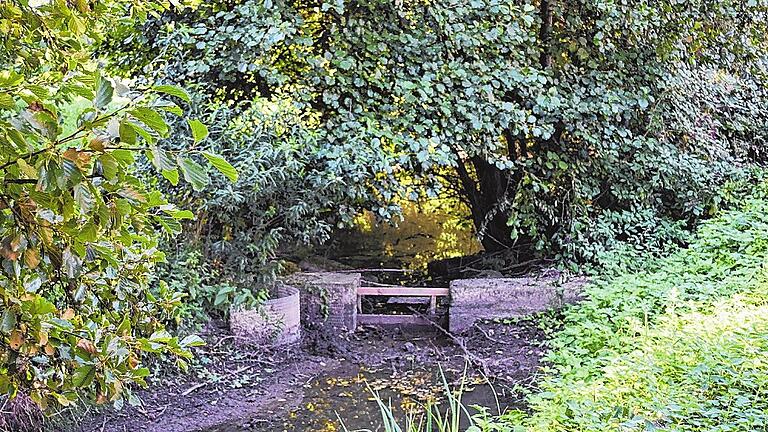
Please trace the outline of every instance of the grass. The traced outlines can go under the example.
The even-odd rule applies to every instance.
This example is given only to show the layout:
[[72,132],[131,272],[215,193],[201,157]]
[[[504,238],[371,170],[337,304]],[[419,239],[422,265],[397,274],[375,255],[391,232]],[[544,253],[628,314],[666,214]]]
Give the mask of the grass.
[[[493,431],[503,432],[505,426],[497,421],[497,417],[489,413],[489,409],[484,407],[468,407],[461,401],[465,390],[466,370],[458,388],[451,389],[442,369],[440,369],[440,373],[443,389],[444,404],[429,403],[420,410],[408,412],[403,418],[397,418],[390,403],[383,400],[377,392],[369,388],[379,408],[381,421],[381,431],[386,432],[457,432],[465,430],[470,432]],[[490,381],[486,380],[492,391],[496,400],[495,408],[497,413],[501,412],[497,396]],[[343,419],[338,418],[344,432],[374,432],[366,429],[355,431],[350,431],[344,424]]]

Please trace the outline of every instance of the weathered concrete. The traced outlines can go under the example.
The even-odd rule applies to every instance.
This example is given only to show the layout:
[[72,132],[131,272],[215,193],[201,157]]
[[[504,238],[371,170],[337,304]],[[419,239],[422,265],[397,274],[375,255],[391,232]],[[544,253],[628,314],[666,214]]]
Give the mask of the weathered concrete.
[[586,278],[576,278],[559,285],[557,277],[526,277],[524,278],[462,279],[451,281],[450,287],[449,330],[453,333],[460,333],[470,328],[478,320],[487,319],[520,317],[562,306],[567,303],[578,301],[582,286],[586,283]]
[[286,282],[298,287],[302,296],[302,304],[301,319],[304,325],[316,327],[321,330],[335,333],[354,331],[357,325],[357,292],[360,285],[361,273],[342,273],[320,272],[318,273],[298,273],[290,276]]
[[234,309],[230,311],[230,329],[233,334],[249,342],[259,344],[270,343],[281,345],[298,342],[301,336],[300,313],[300,294],[298,288],[286,285],[277,287],[277,298],[267,300],[259,307],[255,309]]

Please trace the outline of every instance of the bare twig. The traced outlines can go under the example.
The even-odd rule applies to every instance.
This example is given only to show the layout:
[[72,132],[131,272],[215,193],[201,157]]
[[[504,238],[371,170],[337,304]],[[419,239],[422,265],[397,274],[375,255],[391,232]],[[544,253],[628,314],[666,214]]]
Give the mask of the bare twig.
[[481,332],[485,338],[492,342],[505,345],[509,345],[513,343],[510,342],[502,341],[491,337],[485,330],[476,323],[475,322],[474,327],[475,328]]
[[473,364],[480,369],[487,377],[489,374],[485,362],[479,357],[469,351],[464,342],[463,338],[454,335],[437,323],[431,320],[425,315],[413,308],[409,308],[414,314],[420,316],[441,332],[447,336],[463,351],[465,359]]

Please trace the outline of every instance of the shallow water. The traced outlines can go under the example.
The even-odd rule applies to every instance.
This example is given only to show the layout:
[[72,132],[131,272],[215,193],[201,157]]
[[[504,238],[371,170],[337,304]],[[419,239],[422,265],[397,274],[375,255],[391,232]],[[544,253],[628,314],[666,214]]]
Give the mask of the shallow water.
[[[373,394],[377,393],[383,402],[391,406],[396,418],[403,426],[409,414],[419,412],[419,408],[431,401],[437,402],[442,412],[446,409],[445,388],[440,370],[411,369],[394,373],[390,370],[370,370],[349,364],[309,381],[303,388],[304,396],[300,406],[290,411],[286,417],[278,419],[258,418],[243,419],[205,431],[208,432],[278,431],[295,432],[324,432],[343,431],[342,422],[348,431],[362,430],[383,431],[380,408]],[[475,405],[491,407],[492,415],[496,413],[497,401],[502,409],[515,405],[516,399],[508,390],[493,387],[480,378],[463,378],[465,388],[461,398],[466,407]],[[451,389],[461,387],[461,374],[446,373]],[[465,414],[462,423],[465,427],[469,424]],[[475,409],[469,408],[471,415],[476,413]]]

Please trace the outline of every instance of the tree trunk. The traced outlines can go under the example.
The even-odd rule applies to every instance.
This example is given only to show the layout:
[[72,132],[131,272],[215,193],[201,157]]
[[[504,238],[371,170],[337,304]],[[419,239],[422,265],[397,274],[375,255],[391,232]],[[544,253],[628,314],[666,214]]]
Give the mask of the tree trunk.
[[[494,165],[489,163],[482,157],[474,157],[468,160],[458,159],[457,164],[457,172],[462,185],[462,189],[469,207],[474,225],[485,251],[491,253],[511,249],[515,245],[511,237],[511,231],[507,224],[509,213],[503,203],[506,198],[511,200],[517,185],[510,173],[499,169]],[[474,173],[470,174],[467,164],[471,164]]]
[[473,157],[471,161],[477,177],[478,198],[472,212],[474,224],[480,235],[484,249],[488,252],[496,252],[512,248],[514,243],[511,237],[511,231],[508,225],[509,212],[503,201],[512,199],[516,187],[509,172],[501,170],[481,157]]

